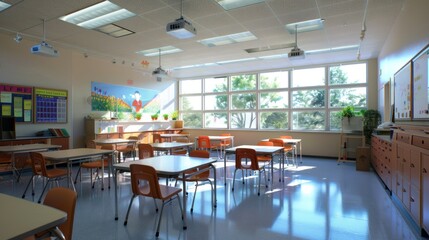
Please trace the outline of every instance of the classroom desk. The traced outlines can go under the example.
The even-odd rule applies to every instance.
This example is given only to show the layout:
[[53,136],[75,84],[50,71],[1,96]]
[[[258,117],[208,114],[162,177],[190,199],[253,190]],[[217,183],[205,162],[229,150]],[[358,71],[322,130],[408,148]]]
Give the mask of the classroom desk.
[[[245,148],[254,149],[258,155],[266,155],[270,154],[272,156],[271,165],[271,178],[273,178],[274,168],[274,155],[279,153],[280,157],[280,167],[281,173],[283,173],[282,168],[282,163],[284,166],[284,155],[283,153],[284,149],[283,147],[271,146],[248,145],[239,145],[241,146],[233,147],[225,149],[224,169],[225,183],[226,186],[226,168],[227,154],[235,154],[236,149],[239,148]],[[280,174],[279,179],[280,182],[282,180],[283,174]],[[270,182],[273,183],[273,181]]]
[[182,137],[186,137],[188,140],[189,142],[189,138],[190,134],[183,134],[177,133],[175,134],[160,134],[160,137],[163,138],[167,139],[167,142],[172,142],[175,138]]
[[164,142],[162,143],[150,143],[150,144],[156,152],[157,151],[169,151],[167,152],[171,155],[173,150],[177,148],[188,148],[188,153],[189,151],[189,147],[193,145],[193,143],[172,142]]
[[[45,159],[55,163],[63,162],[67,162],[67,168],[69,181],[68,184],[71,182],[74,190],[76,190],[71,176],[72,163],[77,162],[82,162],[87,161],[91,158],[100,158],[104,155],[110,155],[112,158],[112,163],[114,160],[114,150],[103,149],[81,148],[77,148],[75,149],[71,149],[55,151],[41,153],[45,158]],[[102,174],[102,190],[104,190],[104,174]],[[104,172],[104,161],[102,161],[102,172]],[[109,172],[112,172],[111,163],[109,166]],[[110,180],[109,185],[110,187]]]
[[[134,151],[133,154],[133,158],[135,161],[135,151],[138,140],[134,139],[128,139],[116,138],[112,138],[110,139],[98,139],[94,140],[94,143],[97,145],[103,146],[104,145],[113,145],[114,150],[118,150],[118,145],[127,145],[132,144],[133,146]],[[120,161],[120,159],[118,156],[118,161]]]
[[3,146],[0,146],[0,153],[4,153],[11,154],[11,158],[12,170],[14,177],[18,176],[16,181],[19,181],[20,174],[17,169],[16,166],[15,158],[15,154],[19,153],[23,153],[36,152],[43,151],[56,150],[62,147],[61,145],[41,144],[26,144],[24,145]]
[[[297,156],[298,156],[298,154],[296,151],[298,146],[299,147],[300,163],[302,163],[302,139],[292,139],[276,138],[283,140],[284,145],[285,144],[289,144],[294,145],[294,150],[295,148],[294,155]],[[269,141],[269,139],[264,139],[260,141]]]
[[[222,141],[229,140],[231,141],[231,147],[234,147],[234,136],[208,136],[211,142],[212,141],[216,141],[221,143]],[[224,159],[226,154],[224,150],[226,149],[220,149],[221,155],[219,158],[222,159]],[[198,147],[198,136],[196,136],[195,139],[195,149],[199,148]]]
[[[187,202],[186,195],[186,189],[185,172],[189,170],[198,168],[205,165],[209,165],[212,167],[214,176],[214,207],[216,207],[217,198],[216,197],[216,168],[212,164],[216,162],[216,159],[208,158],[201,158],[177,155],[166,155],[164,156],[159,156],[148,158],[143,159],[145,160],[139,160],[120,163],[112,165],[115,171],[114,172],[115,204],[115,220],[118,220],[118,204],[117,183],[117,179],[118,171],[125,171],[130,172],[130,164],[140,164],[148,166],[152,166],[157,172],[157,174],[161,177],[169,178],[174,177],[178,177],[182,173],[183,182],[182,180],[183,186],[182,193],[183,195],[182,200],[184,215],[184,222],[186,223],[186,206]],[[200,172],[196,172],[193,174],[197,174]],[[184,229],[186,229],[186,225],[185,225]]]
[[0,235],[0,239],[22,239],[40,232],[46,230],[56,227],[66,221],[67,217],[66,213],[57,209],[23,199],[0,193]]

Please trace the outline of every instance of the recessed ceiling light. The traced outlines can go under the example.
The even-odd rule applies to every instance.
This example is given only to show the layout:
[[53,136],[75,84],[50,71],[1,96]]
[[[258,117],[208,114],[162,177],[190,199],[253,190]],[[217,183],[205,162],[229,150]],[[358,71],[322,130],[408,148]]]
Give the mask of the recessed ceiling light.
[[357,45],[347,45],[349,46],[344,46],[329,48],[313,50],[306,51],[306,54],[316,54],[332,52],[346,51],[351,50],[356,50],[360,47]]
[[314,20],[309,20],[300,22],[292,23],[285,25],[285,27],[288,31],[291,34],[295,34],[295,32],[301,33],[299,32],[305,32],[319,30],[323,29],[324,25],[324,19],[312,19]]
[[[153,56],[158,56],[159,54],[163,55],[175,53],[181,52],[184,50],[175,47],[173,46],[165,46],[163,47],[150,49],[138,51],[135,53],[150,57]],[[161,49],[161,53],[159,52]]]
[[244,32],[227,35],[211,38],[200,40],[198,42],[206,46],[211,47],[224,45],[236,43],[240,42],[244,42],[248,41],[255,40],[258,38],[251,33],[252,32],[246,31],[248,32]]
[[7,3],[0,1],[0,12],[10,7],[11,5]]
[[227,11],[233,9],[243,7],[254,4],[264,2],[264,0],[214,0]]
[[93,29],[102,26],[125,19],[130,17],[135,16],[135,14],[119,6],[108,1],[104,1],[97,4],[91,6],[69,14],[65,16],[59,18],[59,19],[76,25],[88,29]]
[[94,29],[97,30],[108,35],[112,36],[117,38],[125,36],[136,33],[134,32],[129,30],[114,24],[110,24]]

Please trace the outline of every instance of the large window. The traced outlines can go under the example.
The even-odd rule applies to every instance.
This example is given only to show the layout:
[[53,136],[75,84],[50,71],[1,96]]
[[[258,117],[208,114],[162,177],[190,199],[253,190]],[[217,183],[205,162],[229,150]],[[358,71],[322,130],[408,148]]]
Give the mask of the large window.
[[249,73],[226,76],[184,80],[179,80],[179,110],[186,127],[193,128],[284,130],[319,131],[339,130],[341,122],[336,113],[346,106],[352,106],[356,109],[365,109],[367,105],[367,63],[362,63],[335,65],[256,73]]

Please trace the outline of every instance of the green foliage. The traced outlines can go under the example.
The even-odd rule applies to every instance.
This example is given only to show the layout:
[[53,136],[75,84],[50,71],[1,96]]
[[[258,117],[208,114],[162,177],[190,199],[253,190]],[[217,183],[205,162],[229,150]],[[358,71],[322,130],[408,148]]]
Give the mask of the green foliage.
[[352,106],[348,106],[344,107],[339,113],[338,111],[339,116],[341,119],[354,117],[356,115],[354,109],[354,107]]
[[372,141],[370,141],[373,130],[381,123],[381,116],[379,112],[377,110],[369,109],[370,110],[363,111],[363,129],[366,141],[366,143],[370,143]]
[[176,109],[175,111],[171,112],[170,116],[172,119],[173,120],[177,120],[179,116],[179,113]]
[[169,115],[170,114],[163,114],[163,118],[166,119],[168,119]]
[[153,114],[151,116],[152,119],[157,119],[159,116],[159,114],[157,113]]

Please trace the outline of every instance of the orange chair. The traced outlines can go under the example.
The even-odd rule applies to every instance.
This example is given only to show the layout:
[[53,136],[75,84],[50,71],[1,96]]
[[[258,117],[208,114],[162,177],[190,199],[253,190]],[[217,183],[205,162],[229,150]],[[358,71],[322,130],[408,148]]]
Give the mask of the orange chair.
[[[207,165],[197,169],[190,170],[185,172],[185,177],[185,181],[189,182],[193,182],[195,183],[195,187],[194,194],[190,211],[193,212],[193,208],[196,194],[198,186],[200,185],[200,182],[209,182],[211,187],[212,194],[211,196],[212,200],[212,203],[213,207],[214,199],[213,201],[214,195],[214,190],[212,181],[209,179],[210,171],[210,165]],[[192,157],[206,158],[210,158],[210,154],[208,151],[204,150],[194,150],[190,152],[189,156]],[[176,179],[176,183],[177,185],[177,181],[181,181],[184,179],[180,177]],[[198,174],[194,175],[191,175],[198,171],[202,171]],[[187,177],[186,175],[190,175],[190,177]]]
[[160,135],[161,134],[158,134],[154,133],[153,135],[152,133],[153,143],[162,143],[163,141]]
[[153,147],[149,144],[142,143],[138,144],[138,153],[139,159],[146,159],[144,158],[154,157],[154,152]]
[[[288,166],[289,164],[289,158],[287,156],[288,153],[291,153],[292,157],[292,159],[293,165],[297,166],[295,157],[296,153],[296,150],[295,145],[291,144],[284,144],[284,148],[285,158],[287,161]],[[282,139],[293,139],[293,137],[292,136],[288,136],[284,135],[279,137]]]
[[[257,159],[259,162],[263,162],[266,163],[271,161],[272,160],[272,156],[270,155],[257,155]],[[256,145],[261,146],[274,146],[273,143],[274,142],[266,141],[261,141]]]
[[[117,144],[116,149],[121,156],[122,154],[122,158],[125,162],[127,155],[130,156],[135,160],[136,154],[136,143],[131,143],[118,145]],[[138,140],[138,137],[131,136],[127,139],[132,140]]]
[[[47,192],[46,196],[43,203],[45,205],[58,209],[67,213],[67,220],[58,227],[62,233],[66,240],[71,240],[72,238],[75,209],[77,197],[77,193],[70,189],[61,187],[56,187],[58,188],[53,188]],[[49,230],[38,233],[35,235],[36,239],[48,237],[53,235],[57,235],[56,228],[54,228]]]
[[[51,181],[57,181],[67,177],[67,173],[68,173],[66,169],[61,169],[57,168],[47,169],[46,166],[46,162],[44,157],[41,153],[35,152],[30,152],[30,157],[32,164],[32,168],[33,174],[26,187],[24,193],[23,192],[22,198],[24,198],[30,184],[33,183],[34,179],[36,176],[40,176],[44,177],[48,179],[38,200],[38,203],[40,203],[44,193],[45,192],[48,185]],[[32,192],[33,197],[34,195],[34,187],[33,185]]]
[[[232,191],[234,191],[236,172],[239,168],[242,172],[242,181],[244,185],[244,174],[243,170],[249,170],[258,171],[258,179],[259,177],[258,186],[258,197],[260,194],[260,186],[261,172],[264,171],[264,176],[265,174],[265,168],[258,163],[257,158],[256,152],[254,149],[242,148],[237,148],[235,153],[236,157],[235,162],[235,168],[234,172],[233,181]],[[266,187],[268,187],[267,183],[267,179],[265,175],[265,181]],[[250,160],[250,166],[248,163]]]
[[216,150],[217,152],[218,158],[220,157],[219,155],[220,145],[218,144],[212,144],[209,137],[207,136],[199,136],[198,139],[198,150],[206,150],[210,152],[212,150]]
[[164,205],[171,202],[172,200],[177,199],[181,210],[183,223],[183,228],[185,225],[183,214],[184,214],[179,194],[182,190],[181,188],[177,188],[169,186],[159,184],[158,177],[156,171],[153,167],[149,166],[134,164],[130,164],[131,178],[131,183],[133,195],[131,198],[129,205],[124,223],[124,225],[127,225],[128,218],[129,214],[134,198],[140,195],[143,196],[150,197],[154,199],[159,199],[162,201],[162,205],[159,217],[157,226],[156,237],[160,236],[159,235],[159,231]]
[[[112,158],[103,156],[103,159],[97,160],[93,160],[86,162],[81,163],[75,177],[74,184],[75,182],[76,185],[78,176],[80,176],[80,181],[82,181],[82,168],[91,170],[90,171],[90,173],[91,185],[93,189],[95,185],[95,181],[100,178],[99,174],[99,170],[103,168],[103,167],[108,170],[111,159]],[[96,145],[94,141],[88,141],[87,146],[89,148],[96,148]],[[108,173],[108,187],[110,190],[110,170]],[[95,170],[96,175],[95,176],[93,180],[93,170]]]

